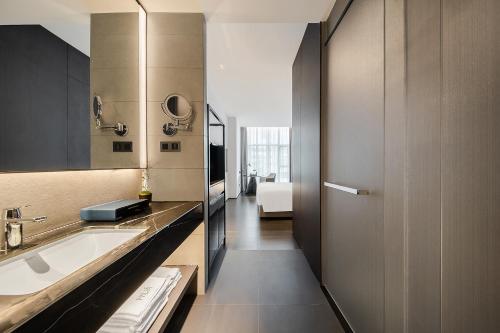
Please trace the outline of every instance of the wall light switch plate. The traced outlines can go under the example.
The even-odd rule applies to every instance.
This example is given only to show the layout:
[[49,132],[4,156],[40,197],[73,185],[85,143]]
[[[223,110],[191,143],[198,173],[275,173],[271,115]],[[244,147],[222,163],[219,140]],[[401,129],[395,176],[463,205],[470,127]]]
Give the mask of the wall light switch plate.
[[180,152],[181,150],[181,142],[179,141],[167,141],[169,142],[163,141],[165,142],[160,142],[160,151],[163,152]]
[[113,152],[133,152],[133,142],[129,141],[113,141]]

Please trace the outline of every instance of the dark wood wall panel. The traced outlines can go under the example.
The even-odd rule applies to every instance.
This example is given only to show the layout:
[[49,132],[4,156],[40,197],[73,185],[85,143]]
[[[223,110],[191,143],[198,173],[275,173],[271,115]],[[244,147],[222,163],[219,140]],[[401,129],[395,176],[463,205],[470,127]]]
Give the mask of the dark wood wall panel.
[[321,57],[320,32],[320,24],[309,24],[304,36],[302,45],[303,49],[301,84],[302,92],[300,103],[300,128],[301,134],[300,139],[301,181],[301,209],[303,229],[302,240],[302,248],[315,275],[320,279],[321,274],[320,209],[320,126],[321,70],[320,61]]
[[442,0],[442,74],[443,78],[442,117],[442,252],[442,331],[459,333],[474,332],[500,332],[500,320],[498,314],[500,303],[500,101],[500,2],[496,0]]
[[405,167],[406,139],[406,113],[405,56],[405,0],[385,1],[385,150],[384,205],[385,283],[385,333],[397,333],[404,332],[405,299],[404,294],[404,255],[405,221]]
[[77,50],[68,45],[68,105],[67,103],[68,112],[68,169],[90,169],[90,107],[89,103],[90,89],[90,65],[89,58]]
[[30,171],[34,169],[43,170],[49,170],[53,168],[67,169],[67,139],[66,135],[67,115],[67,69],[66,44],[61,40],[40,26],[29,26],[2,26],[0,30],[0,38],[7,49],[6,58],[0,59],[0,63],[5,67],[5,74],[0,80],[5,80],[6,89],[0,92],[3,119],[0,125],[4,143],[1,151],[0,166],[2,170]]
[[407,204],[407,323],[409,332],[439,332],[441,325],[440,319],[441,261],[441,181],[440,177],[441,137],[441,107],[440,48],[441,44],[440,33],[440,2],[433,0],[407,0],[407,153],[407,196],[406,200]]
[[[356,228],[370,203],[367,198],[355,209],[355,203],[334,190],[323,190],[323,281],[356,332],[500,332],[500,318],[496,313],[500,303],[500,175],[500,96],[498,92],[500,85],[500,2],[493,0],[385,0],[384,5],[384,152],[374,152],[384,158],[383,215],[383,252],[378,251],[373,242],[377,234],[374,223]],[[363,19],[353,23],[351,15],[358,15],[362,0],[354,0],[325,48],[329,58],[324,68],[325,104],[323,108],[323,179],[331,181],[341,181],[355,188],[377,173],[377,167],[363,174],[356,160],[356,147],[368,131],[361,125],[369,116],[365,115],[350,119],[350,114],[369,109],[361,103],[374,97],[370,86],[374,53],[366,50],[377,38],[359,44],[359,34],[378,14],[374,9]],[[383,289],[384,322],[371,311],[379,289]],[[383,258],[383,286],[366,278]],[[349,1],[339,1],[339,8],[333,10],[330,20],[336,19]],[[358,130],[362,127],[356,141],[348,140],[350,132]],[[373,246],[369,255],[362,251],[368,246]],[[370,60],[360,61],[366,53],[370,55]],[[357,142],[348,145],[342,150],[342,142]],[[363,262],[368,256],[372,265]],[[369,156],[364,163],[371,166]],[[368,230],[371,237],[362,237]]]
[[321,100],[321,32],[320,23],[314,23],[307,26],[292,72],[293,94],[292,137],[292,147],[294,195],[294,234],[297,241],[317,278],[321,280],[321,260],[320,179],[320,122]]
[[0,84],[4,88],[0,90],[0,103],[2,107],[0,127],[0,170],[23,171],[47,171],[64,170],[70,168],[86,169],[90,167],[89,86],[89,58],[41,26],[37,25],[0,26],[0,43],[1,47],[0,58],[1,69]]
[[301,236],[303,232],[303,224],[299,222],[303,220],[301,206],[301,122],[301,112],[300,112],[302,81],[302,59],[303,49],[299,47],[292,69],[292,127],[291,150],[291,162],[293,190],[293,218],[294,216],[293,231],[297,244],[302,244]]
[[353,0],[336,0],[334,6],[331,11],[325,25],[325,42],[330,38],[336,28],[340,23],[343,17],[347,11]]
[[369,196],[358,196],[331,188],[324,189],[325,200],[322,232],[326,233],[326,243],[323,247],[324,283],[355,332],[384,332],[384,142],[384,0],[354,0],[326,47],[326,104],[324,110],[327,129],[323,149],[324,155],[324,181],[371,191]]

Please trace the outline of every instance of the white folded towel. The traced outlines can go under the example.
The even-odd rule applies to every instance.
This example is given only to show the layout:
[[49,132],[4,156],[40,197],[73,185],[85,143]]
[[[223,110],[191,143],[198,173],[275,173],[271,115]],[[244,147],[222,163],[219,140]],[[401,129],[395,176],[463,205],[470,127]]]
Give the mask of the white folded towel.
[[108,320],[98,331],[102,333],[115,333],[146,332],[153,323],[156,318],[168,301],[168,296],[182,276],[178,268],[159,267],[127,300]]
[[147,331],[149,329],[165,306],[168,300],[168,297],[175,286],[180,279],[182,277],[180,273],[179,273],[177,277],[172,281],[171,285],[167,290],[165,297],[159,304],[154,311],[150,313],[149,317],[145,319],[142,325],[138,326],[136,332],[142,333]]

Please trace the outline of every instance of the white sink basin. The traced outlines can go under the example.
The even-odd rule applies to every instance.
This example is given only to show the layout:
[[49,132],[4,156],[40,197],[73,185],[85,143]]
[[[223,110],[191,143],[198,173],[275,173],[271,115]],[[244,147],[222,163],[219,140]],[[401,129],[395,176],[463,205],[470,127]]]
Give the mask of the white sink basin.
[[49,244],[6,260],[0,264],[0,295],[22,295],[37,292],[57,282],[70,274],[83,267],[122,244],[143,232],[146,229],[95,229],[80,232]]

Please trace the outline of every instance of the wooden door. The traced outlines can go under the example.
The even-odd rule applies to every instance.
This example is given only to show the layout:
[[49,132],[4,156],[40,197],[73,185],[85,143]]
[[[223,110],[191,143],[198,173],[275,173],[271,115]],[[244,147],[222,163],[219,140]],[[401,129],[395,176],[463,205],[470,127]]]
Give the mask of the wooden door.
[[369,190],[369,195],[356,195],[328,187],[324,188],[324,221],[325,243],[323,247],[324,283],[354,331],[375,333],[384,331],[384,259],[383,216],[384,163],[384,0],[354,0],[325,48],[326,54],[326,98],[325,113],[326,129],[324,147],[324,181],[358,189]]

